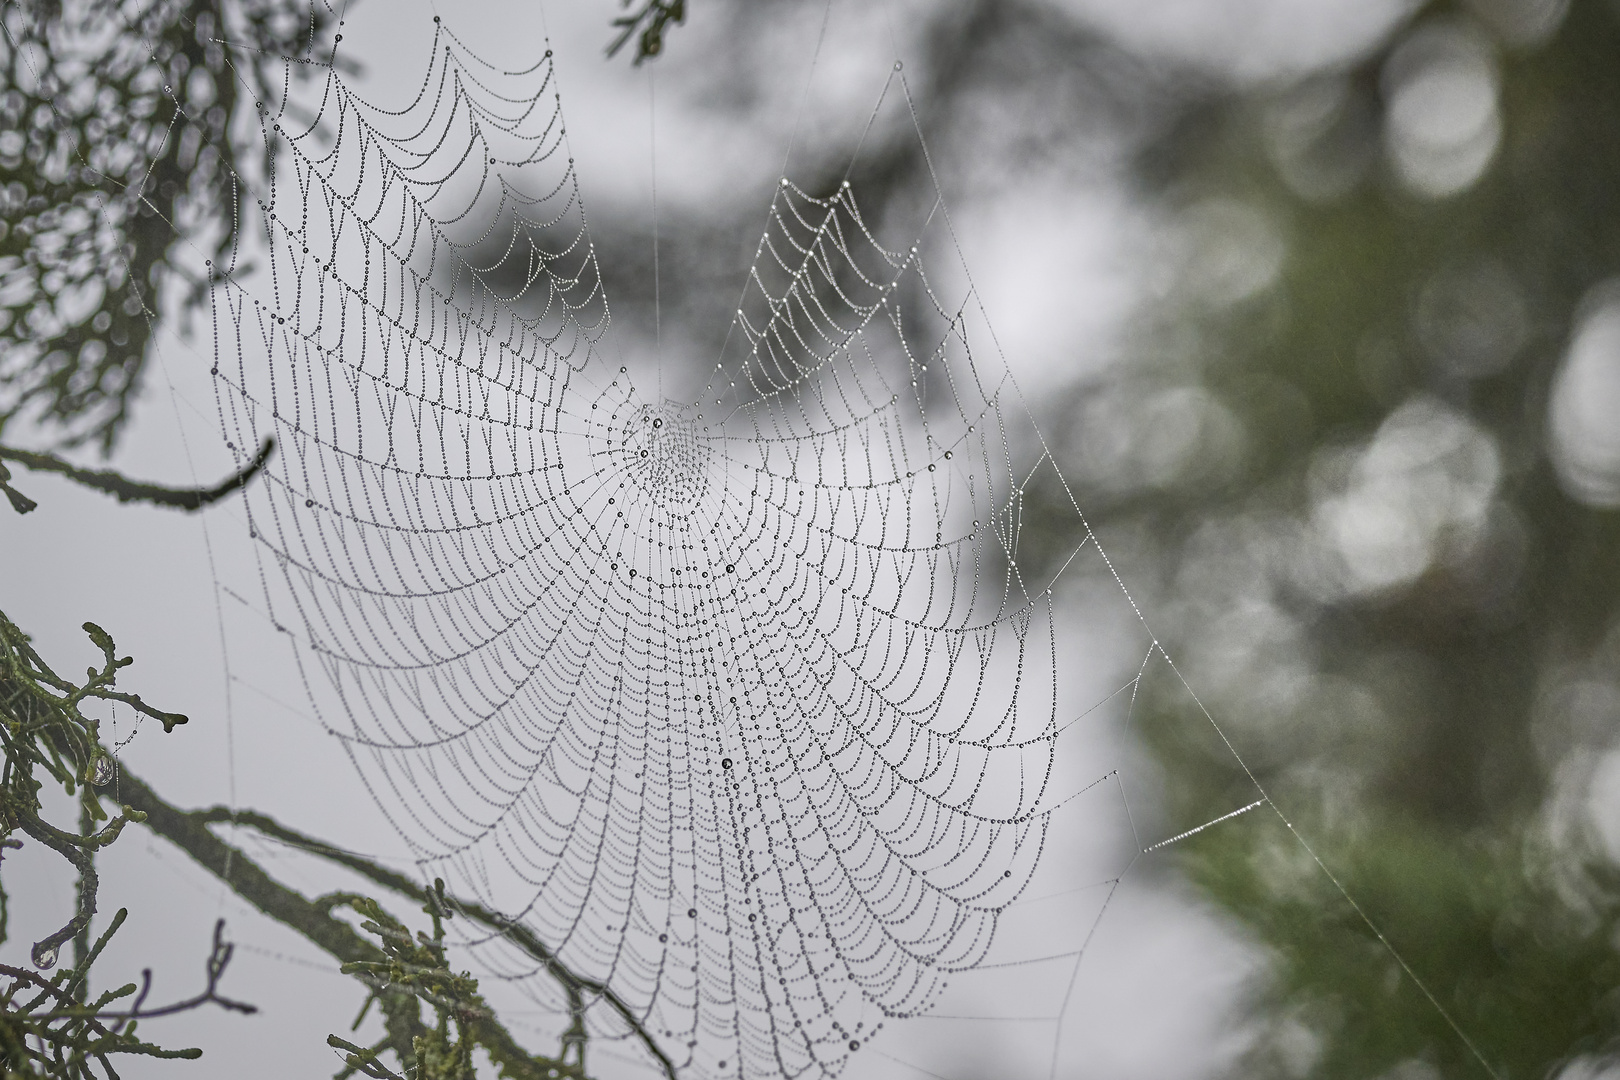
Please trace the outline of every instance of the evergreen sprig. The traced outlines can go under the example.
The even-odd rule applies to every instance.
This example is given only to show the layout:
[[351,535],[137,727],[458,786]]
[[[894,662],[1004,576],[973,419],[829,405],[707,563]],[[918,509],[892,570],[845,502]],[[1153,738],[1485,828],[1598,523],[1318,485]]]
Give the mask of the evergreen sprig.
[[[74,914],[57,930],[34,943],[29,956],[36,970],[0,964],[0,1065],[6,1077],[47,1076],[70,1080],[118,1076],[111,1059],[120,1054],[170,1059],[199,1057],[199,1048],[166,1049],[137,1036],[138,1021],[214,1004],[233,1011],[252,1014],[256,1007],[221,996],[217,989],[233,953],[221,920],[215,926],[205,991],[189,999],[153,1009],[144,1006],[151,988],[151,971],[144,971],[141,984],[129,983],[89,999],[91,969],[128,915],[121,908],[92,946],[88,934],[100,890],[94,855],[118,840],[128,822],[144,822],[147,815],[126,805],[113,812],[103,805],[104,790],[117,776],[116,764],[101,742],[99,719],[85,715],[80,706],[91,700],[122,702],[159,721],[167,732],[186,722],[186,717],[153,708],[136,696],[115,689],[118,673],[134,660],[119,656],[111,635],[91,622],[83,628],[103,657],[100,666],[89,666],[83,684],[61,676],[43,661],[26,635],[0,611],[0,741],[5,757],[0,773],[0,854],[23,846],[17,832],[46,846],[72,865],[79,876]],[[77,801],[81,815],[78,830],[62,828],[45,817],[41,794],[51,785]],[[57,966],[61,948],[73,941],[73,961],[51,975],[42,974]],[[6,894],[0,885],[0,943],[7,937]],[[112,1006],[133,996],[129,1008],[119,1011]]]

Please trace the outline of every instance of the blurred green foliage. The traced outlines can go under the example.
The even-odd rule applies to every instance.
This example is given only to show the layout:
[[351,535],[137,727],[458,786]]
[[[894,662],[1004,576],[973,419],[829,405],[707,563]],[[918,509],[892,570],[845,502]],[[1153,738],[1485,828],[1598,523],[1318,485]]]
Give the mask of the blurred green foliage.
[[[634,36],[636,47],[632,62],[637,65],[660,54],[663,49],[664,37],[672,25],[678,26],[685,21],[685,0],[644,0],[639,7],[613,20],[612,25],[618,32],[606,50],[608,57],[615,56]],[[622,7],[629,9],[635,0],[622,0]]]
[[[1588,799],[1599,765],[1620,734],[1620,516],[1603,488],[1620,477],[1560,465],[1559,384],[1599,284],[1620,270],[1620,4],[1481,0],[1424,5],[1373,50],[1340,70],[1202,97],[1140,158],[1143,187],[1206,244],[1175,295],[1142,331],[1138,362],[1110,389],[1146,399],[1171,386],[1196,387],[1204,413],[1228,418],[1224,458],[1207,423],[1191,432],[1187,469],[1099,522],[1104,530],[1144,529],[1164,556],[1161,634],[1172,657],[1269,792],[1500,1077],[1543,1077],[1581,1054],[1600,1061],[1620,1046],[1620,967],[1615,935],[1620,883]],[[1244,1076],[1484,1076],[1486,1070],[1287,830],[1254,816],[1186,842],[1183,862],[1201,889],[1248,927],[1276,960],[1251,1000],[1260,1036],[1238,1069]],[[1250,783],[1197,705],[1167,672],[1150,684],[1140,729],[1170,776],[1165,788],[1173,820],[1191,827],[1248,800]],[[1620,353],[1595,359],[1620,385]]]
[[195,272],[202,258],[173,258],[188,243],[215,260],[231,248],[237,177],[260,166],[251,143],[229,131],[240,100],[263,96],[272,57],[314,49],[328,22],[315,6],[282,0],[14,0],[0,10],[0,312],[0,436],[21,417],[41,427],[63,446],[90,444],[109,454],[137,393],[154,319],[162,307],[161,291],[171,278],[194,303],[204,294]]

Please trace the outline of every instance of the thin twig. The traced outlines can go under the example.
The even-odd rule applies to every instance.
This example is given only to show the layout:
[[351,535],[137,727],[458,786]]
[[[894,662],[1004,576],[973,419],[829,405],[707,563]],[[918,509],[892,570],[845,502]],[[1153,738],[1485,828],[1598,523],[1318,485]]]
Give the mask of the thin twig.
[[218,994],[217,988],[234,951],[234,946],[223,938],[225,919],[216,921],[212,950],[206,965],[207,981],[205,990],[194,997],[154,1009],[142,1008],[151,986],[151,969],[143,969],[143,985],[132,1007],[124,1012],[108,1012],[85,1006],[72,996],[71,992],[25,969],[0,964],[0,973],[19,981],[51,989],[52,995],[63,1001],[64,1007],[54,1012],[30,1014],[30,1021],[46,1021],[71,1018],[100,1023],[116,1020],[115,1033],[125,1022],[171,1015],[193,1009],[209,1003],[217,1004],[228,1010],[250,1015],[258,1011],[257,1006],[223,997]]

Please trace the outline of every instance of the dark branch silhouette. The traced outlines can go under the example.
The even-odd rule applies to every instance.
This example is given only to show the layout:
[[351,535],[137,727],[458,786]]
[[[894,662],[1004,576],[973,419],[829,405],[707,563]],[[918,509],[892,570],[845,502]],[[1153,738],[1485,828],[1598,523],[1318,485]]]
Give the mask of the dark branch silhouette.
[[[89,470],[78,467],[53,454],[0,446],[0,461],[10,460],[36,471],[59,473],[84,486],[114,495],[121,502],[138,502],[193,511],[213,503],[243,487],[262,470],[274,452],[274,439],[267,436],[261,448],[249,464],[216,486],[209,488],[175,488],[132,480],[113,470]],[[0,464],[0,491],[4,492],[18,513],[28,513],[38,504],[10,486],[10,471]]]

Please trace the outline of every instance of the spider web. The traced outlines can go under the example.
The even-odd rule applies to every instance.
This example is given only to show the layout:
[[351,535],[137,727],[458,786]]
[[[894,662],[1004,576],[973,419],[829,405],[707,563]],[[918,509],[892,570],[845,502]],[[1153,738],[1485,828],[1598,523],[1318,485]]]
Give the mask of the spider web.
[[[226,445],[243,462],[272,433],[281,452],[246,501],[270,615],[294,644],[313,703],[423,867],[530,929],[576,971],[612,987],[641,1017],[685,1076],[831,1076],[890,1019],[928,1014],[953,976],[984,961],[1002,913],[1026,888],[1062,793],[1053,789],[1058,737],[1084,684],[1052,592],[1068,576],[1110,572],[1077,511],[1044,504],[1040,543],[1024,544],[1027,491],[1067,492],[991,342],[970,286],[949,299],[924,268],[928,254],[955,251],[938,196],[907,226],[874,227],[849,182],[818,192],[781,180],[723,352],[691,401],[658,398],[612,353],[609,312],[566,132],[551,50],[524,71],[484,63],[436,19],[429,69],[403,108],[372,105],[328,69],[313,117],[296,118],[286,102],[258,104],[263,141],[279,165],[261,196],[242,200],[238,236],[250,233],[259,266],[212,269],[216,389]],[[521,982],[538,967],[499,937],[470,943],[488,967]],[[530,978],[524,989],[562,1013],[561,994]],[[592,1010],[598,1035],[625,1033]],[[897,74],[884,97],[905,104]]]

